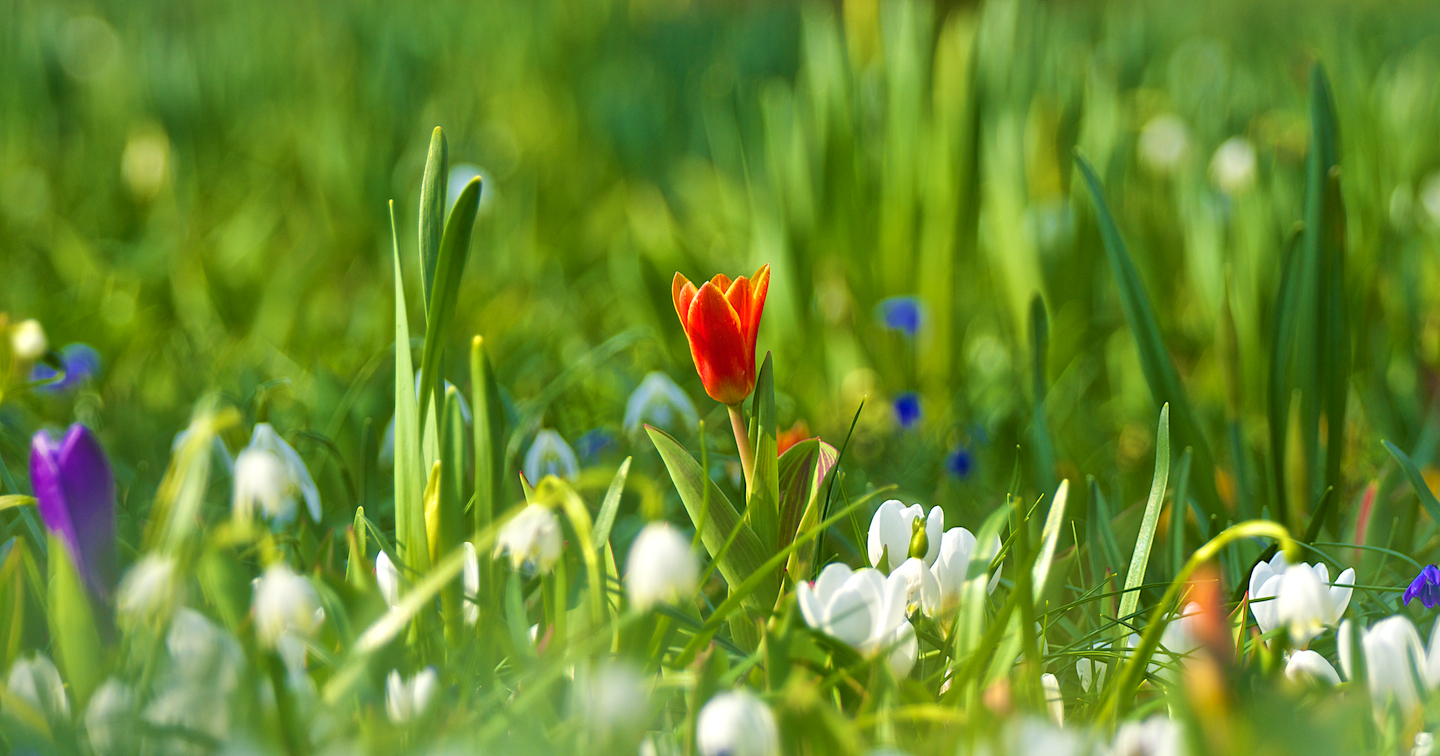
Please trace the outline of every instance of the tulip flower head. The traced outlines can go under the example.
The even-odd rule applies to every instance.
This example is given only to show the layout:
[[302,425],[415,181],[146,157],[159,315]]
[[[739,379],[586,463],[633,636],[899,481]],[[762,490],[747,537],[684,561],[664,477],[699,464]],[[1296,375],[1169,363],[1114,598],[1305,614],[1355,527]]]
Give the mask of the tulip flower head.
[[[1270,561],[1257,564],[1250,577],[1250,608],[1263,634],[1282,626],[1289,628],[1294,646],[1302,646],[1321,632],[1324,628],[1338,623],[1349,603],[1355,579],[1354,568],[1348,568],[1337,577],[1331,586],[1327,567],[1324,563],[1290,565],[1280,551]],[[1305,570],[1309,575],[1303,574],[1297,570]]]
[[559,523],[553,512],[547,507],[537,504],[528,504],[522,511],[505,523],[498,534],[494,557],[508,552],[514,569],[518,569],[528,562],[541,572],[548,572],[562,553],[562,543]]
[[424,714],[438,686],[438,674],[434,667],[427,667],[411,677],[403,678],[398,670],[392,670],[386,678],[386,713],[393,724],[402,724],[413,721]]
[[696,725],[696,745],[701,756],[777,756],[780,752],[778,729],[773,714],[765,703],[747,691],[742,689],[718,694],[710,699],[701,710]]
[[117,568],[115,525],[116,498],[113,474],[103,450],[90,430],[79,423],[70,426],[63,439],[57,441],[43,430],[32,438],[30,473],[41,517],[48,529],[64,542],[88,591],[99,600],[108,601],[115,587]]
[[633,435],[639,433],[643,424],[647,424],[674,432],[678,430],[692,431],[698,426],[698,415],[693,401],[667,374],[657,371],[649,372],[628,399],[623,425],[626,433]]
[[673,602],[693,595],[698,588],[699,566],[688,541],[676,529],[665,523],[651,523],[645,527],[635,539],[628,554],[625,586],[630,604],[638,610],[645,611],[657,603],[668,601]]
[[[939,554],[944,524],[943,510],[937,506],[932,508],[927,517],[923,505],[917,504],[906,507],[898,500],[892,499],[882,503],[873,516],[868,532],[867,551],[871,566],[880,567],[883,556],[892,570],[911,556],[920,557],[928,568],[934,563]],[[918,553],[913,549],[923,544]]]
[[730,406],[739,405],[753,390],[756,379],[755,348],[758,329],[765,303],[770,273],[768,265],[762,265],[750,279],[742,276],[733,280],[723,274],[718,274],[698,287],[677,271],[672,283],[673,303],[688,340],[693,360],[707,393],[715,400]]
[[575,479],[579,471],[579,464],[575,452],[559,433],[552,429],[545,428],[539,431],[526,454],[523,469],[526,479],[536,484],[545,476],[550,475],[569,480]]
[[235,459],[233,507],[237,517],[247,519],[253,516],[258,506],[265,516],[278,523],[289,523],[295,516],[297,497],[304,499],[312,519],[317,523],[321,521],[321,501],[318,489],[299,454],[267,423],[256,423],[250,442]]
[[1440,605],[1440,569],[1433,565],[1427,565],[1410,584],[1403,594],[1403,600],[1406,605],[1418,597],[1422,603],[1428,610]]

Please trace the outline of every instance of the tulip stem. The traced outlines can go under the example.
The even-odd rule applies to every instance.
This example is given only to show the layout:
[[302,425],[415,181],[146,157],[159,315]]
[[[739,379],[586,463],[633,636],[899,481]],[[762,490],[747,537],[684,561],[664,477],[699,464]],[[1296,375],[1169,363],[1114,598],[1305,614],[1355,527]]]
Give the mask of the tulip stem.
[[728,406],[744,476],[747,492],[750,490],[754,466],[754,452],[750,445],[748,427],[740,404]]

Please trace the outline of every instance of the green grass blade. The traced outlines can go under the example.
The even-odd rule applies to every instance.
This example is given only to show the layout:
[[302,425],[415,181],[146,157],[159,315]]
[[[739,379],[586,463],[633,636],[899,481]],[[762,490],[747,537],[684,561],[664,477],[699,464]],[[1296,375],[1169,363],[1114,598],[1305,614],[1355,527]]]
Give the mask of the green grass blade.
[[[440,438],[441,448],[437,527],[430,539],[435,545],[431,556],[434,561],[458,548],[463,539],[463,511],[466,501],[464,494],[466,466],[465,453],[465,429],[460,407],[460,396],[457,389],[449,387],[446,392]],[[459,643],[463,626],[463,599],[459,583],[453,580],[441,594],[442,609],[446,638],[452,645]]]
[[1045,402],[1047,391],[1046,366],[1049,344],[1049,324],[1043,298],[1037,293],[1031,303],[1030,315],[1032,339],[1032,401],[1031,440],[1034,459],[1034,481],[1043,492],[1056,489],[1054,447],[1048,425]]
[[1440,523],[1440,503],[1426,482],[1420,470],[1414,462],[1411,457],[1388,440],[1383,440],[1383,445],[1398,464],[1411,486],[1415,490],[1420,502],[1435,521]]
[[1176,576],[1183,567],[1184,561],[1184,537],[1185,523],[1188,507],[1190,470],[1192,459],[1192,449],[1187,447],[1182,454],[1176,469],[1176,486],[1170,514],[1170,528],[1171,574]]
[[1155,471],[1143,518],[1125,582],[1118,615],[1123,620],[1135,612],[1139,599],[1139,587],[1143,582],[1168,481],[1170,466],[1170,439],[1169,406],[1165,405],[1161,410],[1156,439],[1156,456]]
[[428,319],[433,292],[444,225],[448,184],[448,143],[441,128],[437,127],[433,130],[421,185],[419,212],[419,251],[422,292]]
[[634,457],[626,457],[617,470],[604,496],[594,524],[593,539],[596,544],[606,544],[619,506],[632,461]]
[[1194,447],[1197,491],[1205,513],[1224,517],[1224,512],[1215,489],[1212,457],[1209,447],[1192,412],[1175,368],[1162,339],[1150,300],[1104,197],[1103,190],[1089,162],[1077,154],[1076,160],[1094,200],[1103,243],[1116,281],[1125,318],[1134,335],[1144,375],[1157,404],[1169,404],[1174,409],[1177,442]]
[[1107,569],[1116,573],[1123,560],[1113,530],[1109,508],[1097,481],[1091,476],[1088,480],[1089,498],[1089,511],[1087,515],[1087,529],[1093,578],[1098,581]]
[[1288,497],[1285,484],[1285,470],[1291,398],[1290,376],[1293,365],[1295,323],[1298,317],[1298,289],[1301,233],[1298,229],[1289,236],[1284,249],[1281,276],[1275,302],[1274,328],[1271,333],[1269,375],[1267,390],[1267,417],[1270,440],[1273,513],[1283,525],[1287,523],[1289,512]]
[[1069,490],[1069,481],[1067,479],[1060,482],[1052,499],[1041,536],[1041,543],[1033,570],[1031,583],[1035,601],[1037,605],[1043,598],[1058,541],[1064,522]]
[[496,511],[501,508],[503,437],[504,414],[493,368],[483,346],[483,339],[477,335],[472,340],[470,359],[475,488],[474,527],[476,532],[483,530],[493,521]]
[[976,534],[976,542],[967,571],[966,582],[962,588],[961,601],[955,636],[956,640],[955,659],[968,659],[980,646],[983,631],[991,561],[998,555],[993,549],[995,541],[1011,516],[1011,507],[998,507],[989,515]]
[[391,202],[391,219],[394,273],[395,279],[395,386],[394,485],[396,540],[406,563],[414,575],[424,574],[429,564],[423,505],[425,475],[421,468],[421,449],[419,419],[416,396],[413,388],[414,372],[410,348],[410,339],[403,276],[397,240],[395,236],[393,206]]

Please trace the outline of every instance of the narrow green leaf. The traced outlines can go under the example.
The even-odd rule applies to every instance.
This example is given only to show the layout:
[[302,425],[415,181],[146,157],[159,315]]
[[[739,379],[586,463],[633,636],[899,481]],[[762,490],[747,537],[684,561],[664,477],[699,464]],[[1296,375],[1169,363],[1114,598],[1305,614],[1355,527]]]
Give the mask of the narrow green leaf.
[[1064,521],[1069,489],[1069,480],[1060,481],[1051,502],[1041,537],[1041,543],[1032,574],[1032,588],[1037,606],[1044,596],[1050,570]]
[[1077,154],[1076,160],[1094,200],[1103,243],[1116,281],[1125,318],[1134,336],[1146,381],[1157,404],[1170,404],[1174,410],[1177,441],[1195,448],[1195,479],[1202,507],[1207,514],[1225,516],[1215,488],[1213,459],[1210,449],[1192,412],[1175,368],[1162,339],[1150,300],[1104,197],[1103,190],[1089,162]]
[[[1307,160],[1307,177],[1305,201],[1306,254],[1317,268],[1317,306],[1316,380],[1319,393],[1316,404],[1326,417],[1325,459],[1323,484],[1315,493],[1325,489],[1342,490],[1341,467],[1344,442],[1346,409],[1352,360],[1347,315],[1344,273],[1346,215],[1339,183],[1339,138],[1335,109],[1328,79],[1322,66],[1317,62],[1312,70],[1312,144]],[[1319,425],[1317,411],[1314,431],[1319,435]]]
[[421,185],[419,212],[419,250],[422,290],[427,316],[430,309],[445,218],[448,183],[448,143],[441,128],[437,127],[433,130]]
[[768,352],[758,373],[753,395],[752,430],[754,457],[754,469],[747,495],[747,518],[767,556],[779,548],[781,539],[779,524],[779,492],[773,364],[771,356]]
[[1117,572],[1120,565],[1124,563],[1117,541],[1114,535],[1109,508],[1096,480],[1092,477],[1088,478],[1089,489],[1089,511],[1087,515],[1087,523],[1093,576],[1098,581],[1106,569]]
[[1267,388],[1267,418],[1270,439],[1273,513],[1282,524],[1287,524],[1290,509],[1287,499],[1285,466],[1287,457],[1288,431],[1292,397],[1290,376],[1294,360],[1295,323],[1299,316],[1299,281],[1302,256],[1299,250],[1302,236],[1301,228],[1297,228],[1289,237],[1284,249],[1280,280],[1274,305],[1274,327],[1271,333],[1269,377]]
[[1383,440],[1383,445],[1399,465],[1402,471],[1419,498],[1420,502],[1435,521],[1440,523],[1440,503],[1426,482],[1419,468],[1409,456],[1388,440]]
[[395,312],[396,324],[395,347],[394,486],[396,540],[406,563],[414,575],[424,574],[429,565],[423,501],[426,474],[422,471],[419,414],[414,387],[414,372],[410,349],[410,339],[402,269],[397,240],[395,236],[393,201],[390,206],[395,287]]
[[1119,616],[1123,621],[1135,612],[1139,599],[1139,587],[1143,582],[1163,501],[1168,483],[1170,464],[1170,437],[1169,404],[1162,406],[1156,437],[1156,458],[1155,471],[1143,518],[1124,586],[1124,593],[1120,601]]
[[1046,365],[1049,343],[1049,324],[1044,302],[1038,292],[1031,301],[1032,363],[1032,403],[1031,436],[1034,461],[1034,477],[1036,485],[1043,491],[1056,489],[1054,449],[1048,426],[1045,401],[1047,392]]
[[461,192],[448,219],[440,245],[431,300],[427,316],[420,382],[419,417],[425,417],[433,394],[437,389],[441,357],[458,299],[461,280],[469,254],[470,243],[481,190],[481,179],[477,177],[469,182]]
[[1172,576],[1177,575],[1184,565],[1184,538],[1185,524],[1188,507],[1190,469],[1192,457],[1192,448],[1186,447],[1177,466],[1176,483],[1174,498],[1171,506],[1170,523],[1171,571]]
[[[437,525],[438,532],[430,536],[436,546],[432,551],[432,561],[458,548],[463,539],[463,511],[466,501],[464,494],[466,466],[465,453],[465,430],[458,390],[451,386],[446,391],[440,437],[441,451]],[[447,641],[453,645],[460,643],[463,626],[463,597],[458,580],[446,585],[441,594],[442,613]]]
[[475,489],[474,520],[476,533],[482,530],[492,522],[499,503],[503,471],[502,462],[504,413],[493,369],[483,347],[483,338],[477,335],[472,340],[470,359],[471,378]]
[[620,465],[606,491],[596,518],[593,533],[593,539],[596,544],[608,544],[609,534],[616,516],[633,457],[627,457]]
[[[720,490],[678,441],[663,431],[646,425],[646,430],[660,455],[692,520],[701,530],[702,543],[716,561],[721,574],[730,586],[738,586],[758,570],[771,550],[764,549],[755,533]],[[772,581],[758,597],[766,610],[773,606],[779,585]],[[709,508],[701,527],[706,487],[709,488]],[[720,552],[733,532],[734,540],[728,549]]]
[[1011,507],[998,507],[988,516],[976,535],[976,542],[967,571],[967,577],[963,587],[955,634],[955,659],[967,659],[981,646],[991,563],[999,553],[995,549],[995,542],[1011,516]]
[[37,505],[37,500],[33,497],[22,495],[5,495],[0,497],[0,512],[15,507]]

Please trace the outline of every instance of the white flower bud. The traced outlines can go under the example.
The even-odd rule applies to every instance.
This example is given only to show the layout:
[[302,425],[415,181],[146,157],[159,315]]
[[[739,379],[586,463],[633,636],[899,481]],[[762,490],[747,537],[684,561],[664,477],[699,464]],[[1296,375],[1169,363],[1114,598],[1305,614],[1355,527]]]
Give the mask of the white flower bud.
[[267,423],[256,423],[250,443],[235,460],[233,506],[237,516],[243,519],[253,516],[257,504],[267,517],[282,524],[294,519],[297,497],[303,497],[313,520],[318,523],[321,518],[321,502],[318,489],[299,454]]
[[632,543],[627,562],[625,585],[631,606],[643,612],[658,602],[674,602],[693,595],[698,587],[699,567],[688,540],[672,527],[663,523],[651,523],[644,528]]
[[286,633],[294,633],[303,637],[311,635],[323,617],[318,604],[318,594],[307,579],[297,574],[282,562],[268,567],[256,583],[252,607],[257,635],[262,643],[273,648]]
[[699,714],[696,729],[696,741],[700,756],[776,756],[780,753],[778,730],[774,717],[768,706],[747,690],[719,693],[709,700]]
[[166,554],[152,553],[144,556],[131,567],[119,585],[116,602],[116,609],[119,615],[133,622],[162,621],[174,603],[177,584],[174,559]]
[[536,484],[547,475],[554,475],[561,478],[573,480],[578,474],[579,466],[575,452],[557,431],[547,428],[539,431],[525,457],[523,468],[526,477],[532,484]]
[[35,708],[51,722],[69,722],[70,708],[63,681],[57,669],[51,660],[42,654],[37,653],[17,659],[11,667],[7,680],[7,687],[10,692]]
[[386,552],[381,551],[375,560],[375,575],[378,588],[386,604],[392,609],[398,606],[400,602],[400,583],[398,570]]
[[438,686],[438,674],[434,667],[427,667],[410,678],[404,680],[398,670],[392,670],[387,678],[386,693],[386,703],[387,715],[393,723],[402,724],[415,720],[424,714]]
[[513,517],[502,526],[498,535],[494,555],[498,558],[501,554],[508,553],[511,559],[513,568],[518,569],[527,562],[531,562],[541,572],[548,572],[561,555],[563,547],[559,523],[553,512],[547,507],[536,504],[528,504],[520,513]]

